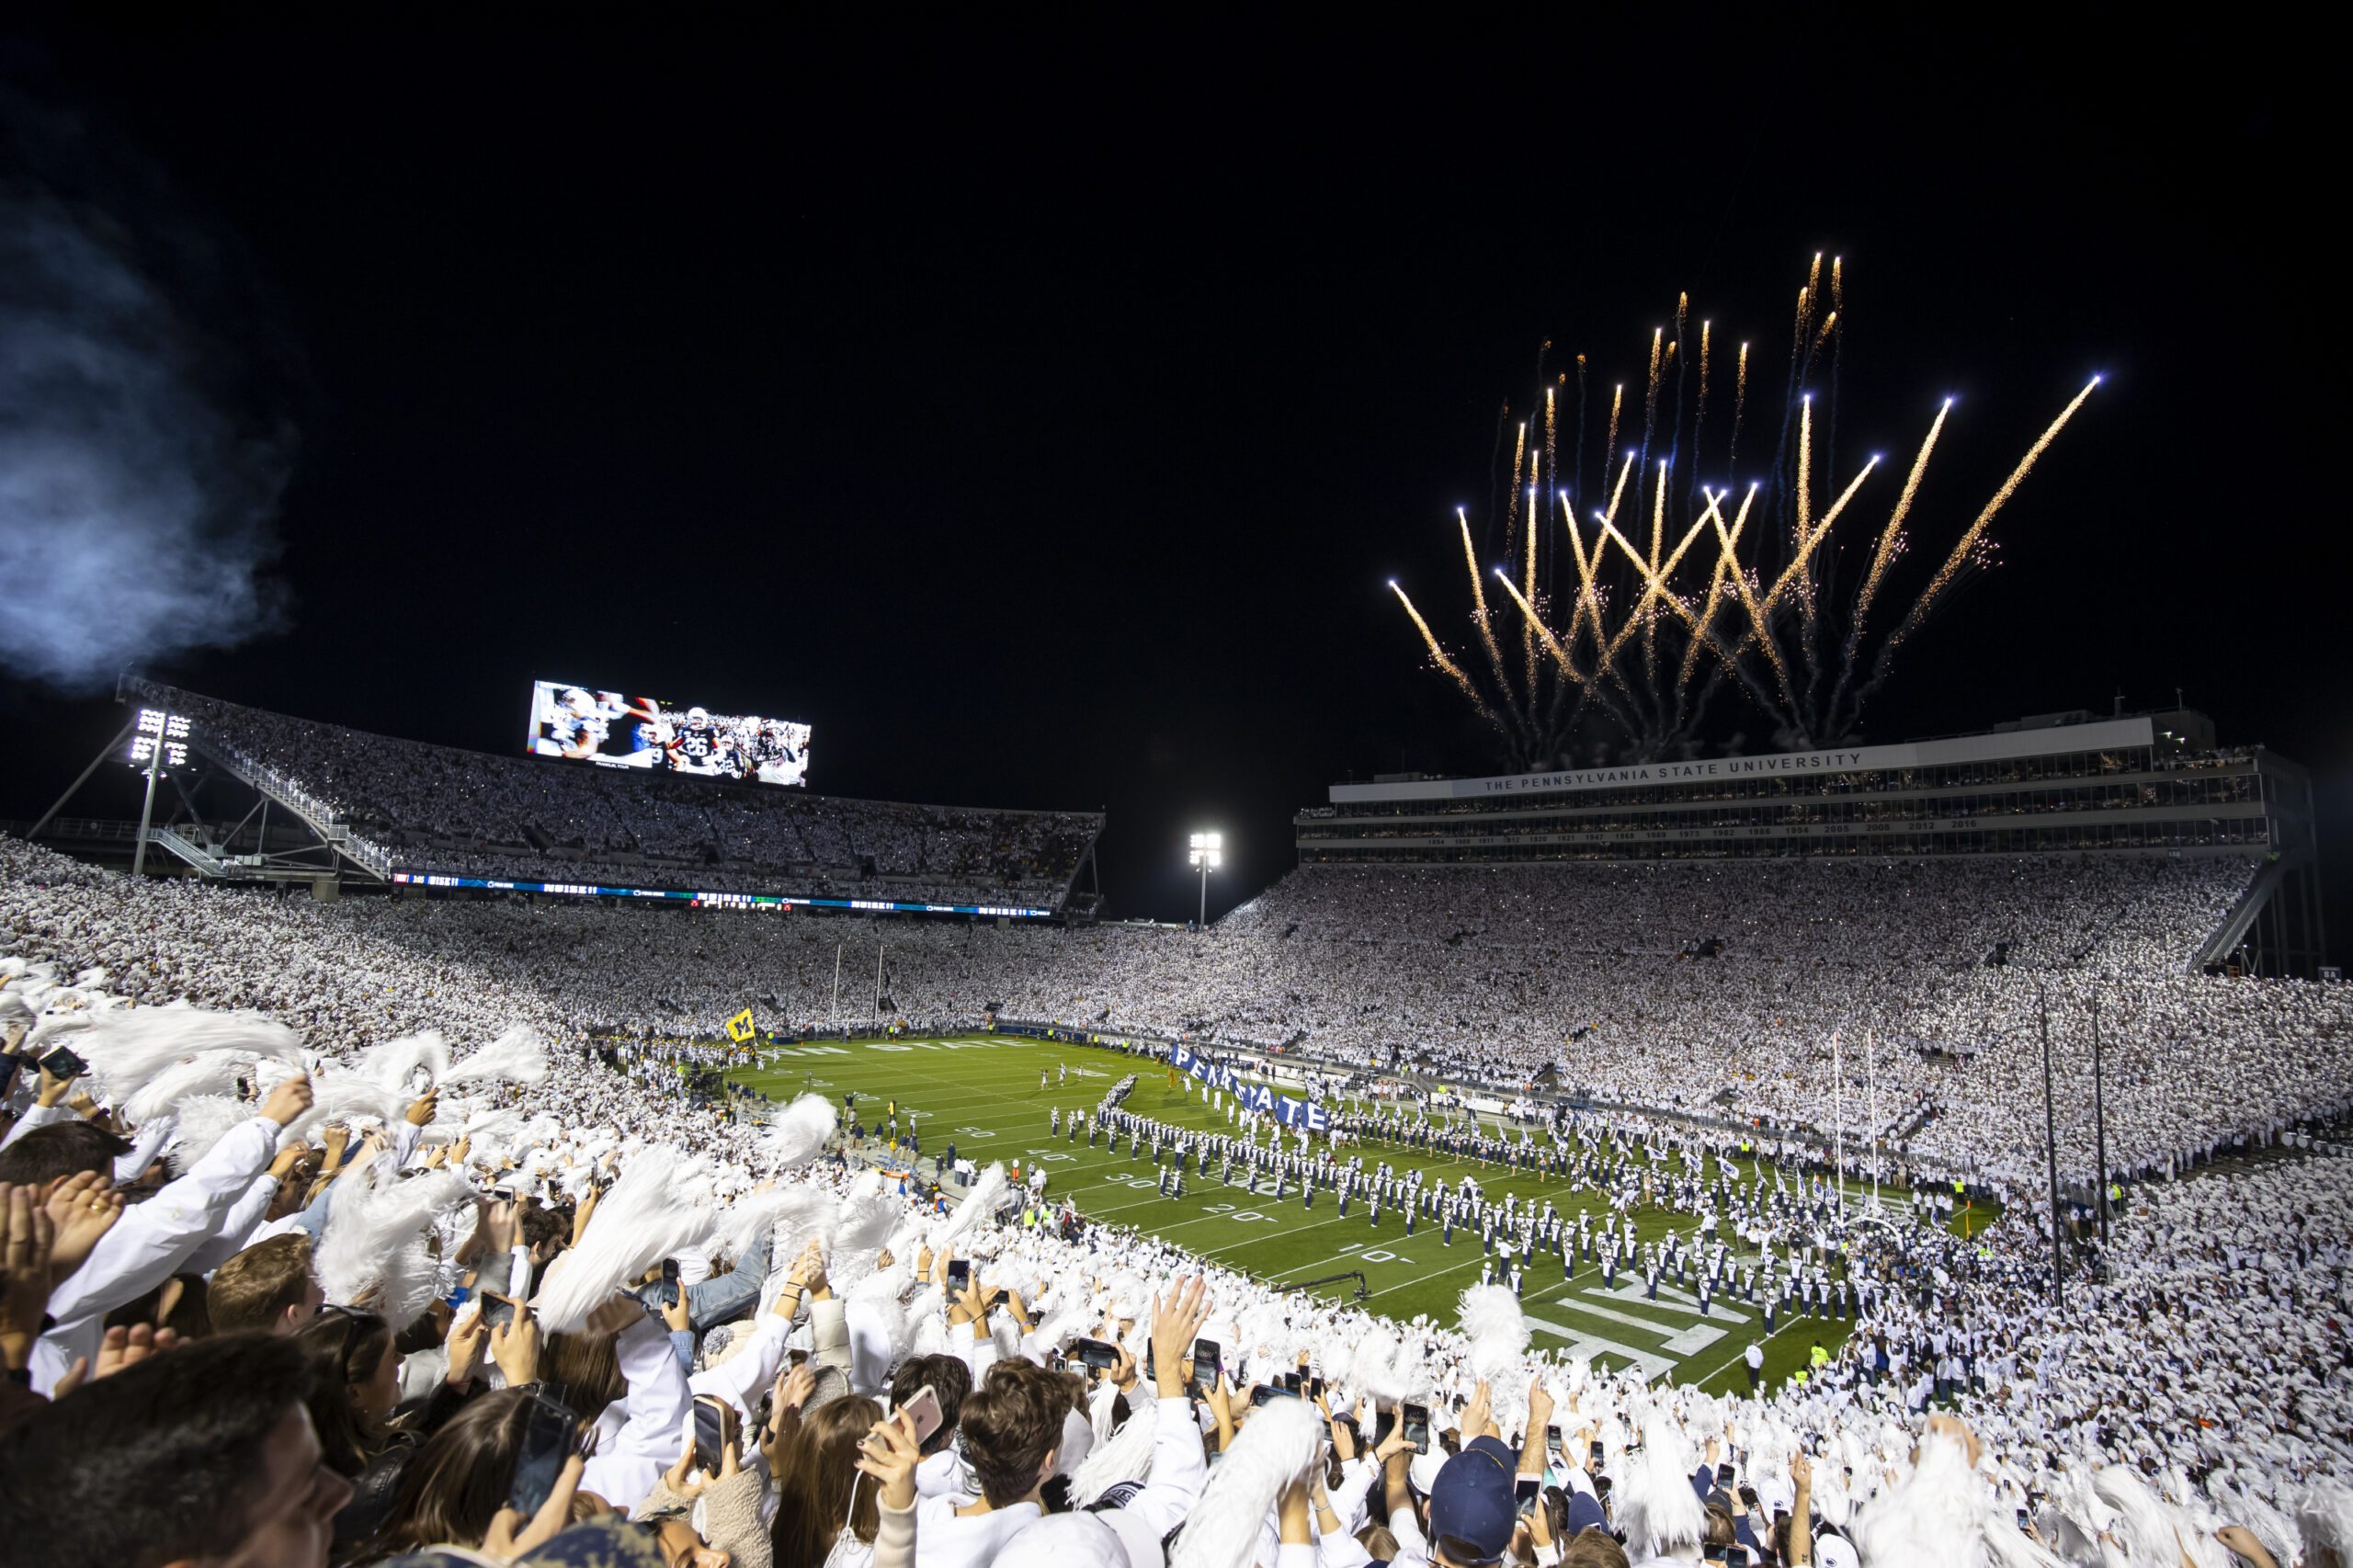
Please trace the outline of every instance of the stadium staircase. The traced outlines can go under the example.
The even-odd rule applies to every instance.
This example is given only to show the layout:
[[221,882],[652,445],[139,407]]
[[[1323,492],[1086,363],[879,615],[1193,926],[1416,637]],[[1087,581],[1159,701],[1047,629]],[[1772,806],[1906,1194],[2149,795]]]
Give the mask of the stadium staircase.
[[2313,857],[2310,848],[2288,852],[2267,860],[2258,869],[2252,882],[2190,960],[2189,968],[2194,971],[2204,969],[2207,965],[2224,962],[2241,945],[2268,903],[2291,874],[2304,869]]
[[150,828],[149,844],[183,861],[207,881],[252,883],[312,883],[316,893],[321,883],[333,884],[340,875],[335,866],[305,867],[295,863],[284,854],[224,855],[217,848],[188,835],[176,824]]
[[151,827],[148,838],[151,844],[174,855],[208,879],[229,880],[235,875],[235,868],[200,845],[191,841],[170,826]]
[[209,741],[201,726],[191,738],[192,747],[228,773],[294,815],[328,847],[378,881],[390,881],[392,858],[389,850],[358,835],[348,825],[332,820],[325,803],[290,778],[271,768],[244,758],[227,746]]

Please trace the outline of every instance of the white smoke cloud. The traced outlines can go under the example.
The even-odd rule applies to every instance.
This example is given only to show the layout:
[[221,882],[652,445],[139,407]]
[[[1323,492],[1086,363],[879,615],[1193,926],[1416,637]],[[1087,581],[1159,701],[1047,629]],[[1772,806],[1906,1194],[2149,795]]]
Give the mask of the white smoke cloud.
[[124,666],[241,642],[278,624],[283,597],[266,573],[277,551],[272,525],[287,474],[286,442],[280,431],[252,428],[212,393],[202,338],[106,219],[38,190],[0,190],[0,666],[64,691],[87,691],[108,684]]

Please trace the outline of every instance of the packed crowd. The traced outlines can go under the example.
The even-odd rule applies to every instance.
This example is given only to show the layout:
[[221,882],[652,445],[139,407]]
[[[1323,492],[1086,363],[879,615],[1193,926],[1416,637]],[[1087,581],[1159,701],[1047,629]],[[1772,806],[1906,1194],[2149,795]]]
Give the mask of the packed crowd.
[[200,744],[290,784],[313,808],[352,831],[399,869],[505,879],[926,900],[1057,907],[1102,819],[1088,813],[986,811],[866,801],[753,786],[468,752],[290,717],[142,682],[135,694],[191,719]]
[[[969,1028],[986,1013],[1086,1028],[1273,1045],[1358,1073],[1411,1067],[1434,1083],[1555,1087],[1616,1105],[1797,1129],[1868,1151],[1872,1126],[1917,1161],[1997,1179],[2028,1179],[2042,1168],[2042,1018],[2049,1012],[2062,1173],[2088,1180],[2102,1122],[2111,1170],[2165,1171],[2347,1106],[2353,1092],[2353,1001],[2342,987],[2194,974],[2185,963],[2245,869],[2234,862],[2096,861],[1650,868],[1600,875],[1544,869],[1423,873],[1310,867],[1200,936],[1154,928],[1006,929],[957,923],[819,921],[730,911],[698,914],[575,904],[351,899],[331,906],[176,881],[138,887],[13,841],[0,841],[0,921],[113,971],[131,994],[274,1007],[347,1040],[379,1039],[385,994],[404,999],[392,1028],[428,1028],[458,1007],[486,1019],[523,1019],[551,1035],[706,1032],[748,1005],[764,1029],[820,1027],[872,1011],[870,984],[835,985],[837,947],[848,975],[886,971],[889,1017]],[[1997,939],[2045,953],[2035,967],[1985,965],[1982,945]],[[1701,934],[1724,939],[1717,957],[1686,952]],[[2096,1101],[2091,1036],[2096,1004],[2102,1051]]]
[[[2302,1148],[2133,1191],[2109,1280],[2047,1305],[2040,1239],[2020,1207],[1965,1244],[1939,1227],[1851,1227],[1822,1203],[1759,1201],[1740,1221],[1764,1251],[1836,1258],[1841,1275],[1879,1281],[1847,1355],[1803,1381],[1741,1396],[1663,1387],[1537,1350],[1508,1290],[1466,1291],[1457,1322],[1397,1324],[1206,1266],[1164,1241],[1098,1227],[1072,1237],[1003,1222],[998,1167],[946,1216],[840,1158],[832,1104],[804,1096],[756,1133],[687,1114],[579,1048],[527,974],[401,946],[386,929],[300,903],[144,887],[8,846],[0,943],[0,1036],[9,1050],[0,1152],[0,1535],[24,1562],[155,1568],[176,1562],[775,1565],[1355,1568],[1358,1564],[1814,1564],[2343,1567],[2353,1543],[2345,1227],[2353,1165]],[[1876,1352],[1889,1342],[1909,1360],[1933,1353],[1947,1406],[1931,1415]]]

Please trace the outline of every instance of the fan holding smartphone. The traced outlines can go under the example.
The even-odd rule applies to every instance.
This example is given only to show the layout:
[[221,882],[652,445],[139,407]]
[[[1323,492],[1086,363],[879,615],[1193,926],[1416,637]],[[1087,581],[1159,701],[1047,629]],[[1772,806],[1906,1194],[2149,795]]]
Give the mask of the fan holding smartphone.
[[702,1395],[692,1400],[681,1456],[663,1477],[662,1487],[681,1502],[692,1502],[709,1486],[734,1479],[740,1472],[740,1418],[733,1405],[715,1396]]

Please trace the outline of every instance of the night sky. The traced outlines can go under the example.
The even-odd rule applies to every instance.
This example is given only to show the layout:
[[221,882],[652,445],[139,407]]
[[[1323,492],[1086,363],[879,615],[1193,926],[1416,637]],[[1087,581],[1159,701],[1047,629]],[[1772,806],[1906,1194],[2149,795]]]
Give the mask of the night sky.
[[[1110,915],[1182,917],[1194,908],[1183,833],[1215,825],[1231,846],[1212,912],[1259,890],[1291,865],[1290,814],[1336,779],[1403,767],[1490,772],[1493,758],[1381,585],[1394,574],[1460,651],[1465,601],[1451,508],[1486,508],[1498,403],[1526,403],[1540,343],[1631,381],[1679,290],[1778,377],[1794,293],[1817,249],[1845,257],[1849,321],[1838,443],[1907,458],[1944,395],[1960,397],[1915,525],[1922,551],[1941,552],[2037,431],[2094,371],[2109,379],[1996,527],[2002,561],[1915,642],[1866,726],[1874,742],[1973,729],[2028,712],[2188,702],[2313,768],[2326,795],[2333,949],[2353,949],[2353,769],[2341,509],[2325,457],[2346,426],[2332,206],[2343,139],[2301,62],[2139,8],[2087,17],[2081,37],[1781,8],[1746,26],[1685,12],[1644,34],[1527,27],[1464,40],[1210,33],[937,36],[910,16],[884,37],[851,40],[749,16],[631,28],[561,10],[291,26],[276,8],[175,20],[83,7],[0,39],[10,182],[105,214],[204,340],[227,406],[287,440],[291,472],[274,521],[280,629],[233,648],[150,661],[148,673],[237,700],[449,744],[518,750],[534,675],[813,722],[820,792],[953,803],[1108,809],[1100,858]],[[0,676],[10,736],[5,814],[34,815],[120,719],[110,704]],[[1764,726],[1724,704],[1714,741],[1762,746]],[[93,809],[131,809],[128,769],[109,769]]]

